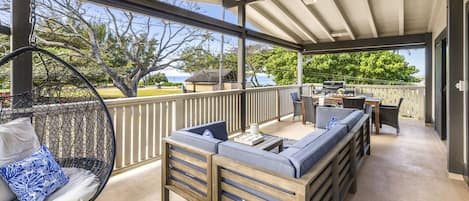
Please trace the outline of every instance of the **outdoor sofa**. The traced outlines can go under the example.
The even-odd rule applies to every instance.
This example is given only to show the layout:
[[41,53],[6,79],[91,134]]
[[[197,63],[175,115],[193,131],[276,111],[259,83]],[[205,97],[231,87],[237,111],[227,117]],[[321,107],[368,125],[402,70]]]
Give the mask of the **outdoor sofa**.
[[[280,153],[265,151],[249,146],[227,140],[226,126],[224,121],[173,132],[171,136],[164,140],[162,167],[162,200],[168,200],[170,190],[189,200],[344,200],[348,192],[356,192],[356,171],[364,157],[370,151],[369,134],[369,116],[360,110],[317,107],[317,115],[316,130],[288,147]],[[338,119],[338,124],[327,130],[327,125],[332,117]],[[207,128],[215,134],[212,138],[201,135]]]

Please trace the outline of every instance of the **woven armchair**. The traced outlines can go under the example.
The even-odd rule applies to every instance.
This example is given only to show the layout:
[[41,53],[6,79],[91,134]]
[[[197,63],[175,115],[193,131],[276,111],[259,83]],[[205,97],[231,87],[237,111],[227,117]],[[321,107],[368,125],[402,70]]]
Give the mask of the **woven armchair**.
[[314,103],[312,97],[308,96],[302,96],[302,109],[303,115],[302,120],[303,124],[306,124],[306,122],[310,122],[314,124],[316,123],[316,108],[317,104]]
[[348,98],[344,97],[343,100],[343,107],[346,108],[350,108],[364,110],[365,108],[365,98]]
[[297,92],[294,92],[290,94],[292,99],[293,105],[293,120],[298,116],[299,118],[302,114],[302,103],[300,98]]
[[398,105],[393,106],[391,105],[381,105],[380,108],[380,127],[382,127],[382,124],[388,125],[392,127],[396,128],[396,132],[398,136],[400,132],[399,119],[399,111],[403,100],[402,96],[399,100]]

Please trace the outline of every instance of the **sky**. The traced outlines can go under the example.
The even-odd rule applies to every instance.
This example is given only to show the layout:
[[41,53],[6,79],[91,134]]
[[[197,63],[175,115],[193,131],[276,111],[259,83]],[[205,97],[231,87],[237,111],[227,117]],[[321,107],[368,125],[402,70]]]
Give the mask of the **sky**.
[[[410,65],[414,65],[415,66],[419,69],[419,73],[415,75],[419,77],[424,77],[425,73],[425,52],[423,47],[419,49],[399,50],[399,54],[405,57],[405,58]],[[202,13],[213,17],[218,19],[222,19],[222,15],[221,6],[201,3],[199,5]],[[232,23],[236,23],[238,17],[231,12],[227,11],[226,13],[225,11],[225,21]],[[248,23],[247,27],[254,30],[259,31],[258,29]]]
[[[399,54],[405,57],[408,62],[412,65],[416,66],[420,71],[417,75],[419,77],[424,77],[425,71],[425,52],[423,48],[422,49],[400,50]],[[222,6],[203,3],[198,3],[198,9],[196,12],[218,19],[222,19]],[[207,44],[212,52],[220,52],[221,34],[214,33],[213,36],[214,40]],[[237,45],[237,38],[232,36],[225,36],[225,50],[234,49]],[[230,11],[225,11],[225,21],[230,23],[237,24],[237,16]],[[4,12],[0,10],[0,23],[5,24],[9,24],[9,18],[8,13]],[[102,11],[102,7],[93,4],[89,4],[90,9],[98,12]],[[156,36],[161,28],[155,26],[152,31]],[[254,30],[259,31],[257,28],[248,23],[247,24],[247,28]],[[4,6],[4,0],[0,0],[0,6]],[[248,45],[256,43],[252,41],[248,41]],[[142,18],[143,23],[144,18]],[[188,0],[181,0],[186,1]]]

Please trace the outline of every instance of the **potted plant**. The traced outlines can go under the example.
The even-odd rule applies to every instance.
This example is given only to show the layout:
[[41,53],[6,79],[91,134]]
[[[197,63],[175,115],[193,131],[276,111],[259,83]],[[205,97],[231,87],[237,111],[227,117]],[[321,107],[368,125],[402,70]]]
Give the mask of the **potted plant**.
[[337,90],[337,92],[339,95],[343,95],[345,93],[345,89],[343,88],[341,88]]

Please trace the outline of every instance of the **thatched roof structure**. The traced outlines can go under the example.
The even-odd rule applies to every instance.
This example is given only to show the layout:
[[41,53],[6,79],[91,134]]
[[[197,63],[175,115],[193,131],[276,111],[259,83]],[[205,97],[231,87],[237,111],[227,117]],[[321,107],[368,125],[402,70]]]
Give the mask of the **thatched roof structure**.
[[[209,84],[214,83],[218,83],[219,81],[219,70],[201,70],[201,71],[194,73],[192,76],[185,80],[185,82],[200,83],[205,83]],[[222,70],[222,81],[225,83],[232,83],[237,82],[237,74],[235,71],[224,69],[226,70]]]

